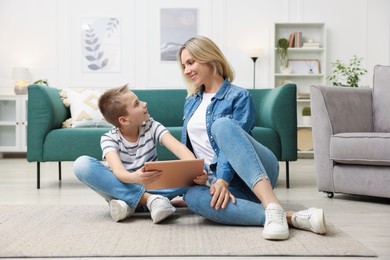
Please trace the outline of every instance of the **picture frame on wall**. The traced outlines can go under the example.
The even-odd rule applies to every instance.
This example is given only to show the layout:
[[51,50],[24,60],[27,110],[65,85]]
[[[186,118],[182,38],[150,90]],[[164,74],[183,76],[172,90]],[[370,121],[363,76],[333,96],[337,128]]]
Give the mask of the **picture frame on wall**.
[[160,8],[160,61],[176,61],[176,56],[177,52],[185,41],[194,36],[198,35],[198,8]]
[[292,74],[319,74],[321,73],[320,64],[320,60],[318,59],[289,59],[288,62],[288,66],[290,69]]
[[81,20],[81,64],[82,72],[121,72],[121,25],[118,17],[83,17]]

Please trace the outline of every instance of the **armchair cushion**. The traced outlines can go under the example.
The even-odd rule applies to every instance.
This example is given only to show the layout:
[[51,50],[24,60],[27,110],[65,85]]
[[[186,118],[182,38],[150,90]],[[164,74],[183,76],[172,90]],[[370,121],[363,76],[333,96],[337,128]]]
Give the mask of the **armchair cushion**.
[[390,109],[390,66],[376,65],[374,69],[374,78],[373,99],[374,121],[374,132],[390,132],[390,116],[388,116]]
[[331,136],[330,145],[330,159],[338,163],[349,164],[375,165],[380,166],[390,166],[390,133],[375,133],[341,133]]

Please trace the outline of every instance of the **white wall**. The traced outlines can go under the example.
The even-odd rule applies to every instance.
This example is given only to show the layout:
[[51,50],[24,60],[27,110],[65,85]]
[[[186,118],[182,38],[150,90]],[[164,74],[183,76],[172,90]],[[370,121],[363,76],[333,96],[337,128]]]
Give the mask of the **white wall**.
[[[28,66],[35,79],[48,79],[50,84],[55,87],[112,87],[127,83],[134,88],[185,88],[176,62],[159,62],[159,10],[164,7],[199,8],[199,33],[210,37],[220,46],[235,69],[236,73],[236,84],[251,89],[253,77],[253,63],[246,50],[256,47],[265,48],[265,54],[256,62],[256,88],[272,87],[271,67],[273,46],[272,31],[274,22],[325,22],[327,29],[327,67],[329,73],[330,63],[338,59],[347,61],[354,55],[364,57],[363,64],[370,72],[364,80],[365,85],[372,85],[372,70],[375,64],[390,65],[390,1],[386,0],[114,0],[110,1],[100,0],[0,0],[0,91],[12,91],[13,82],[10,77],[12,68],[16,66]],[[82,17],[119,17],[121,21],[121,71],[113,73],[86,73],[81,71],[80,22]]]

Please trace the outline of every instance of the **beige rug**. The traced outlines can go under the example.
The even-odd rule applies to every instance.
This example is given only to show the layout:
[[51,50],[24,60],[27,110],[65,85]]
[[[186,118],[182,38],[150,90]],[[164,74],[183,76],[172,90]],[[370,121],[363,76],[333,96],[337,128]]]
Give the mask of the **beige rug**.
[[[179,209],[174,215],[161,224],[153,224],[148,213],[140,213],[121,223],[114,223],[109,216],[108,206],[91,205],[85,206],[40,206],[0,205],[0,257],[90,257],[113,256],[377,256],[373,252],[332,225],[327,223],[328,234],[323,236],[303,231],[291,229],[289,239],[285,241],[269,241],[262,239],[262,227],[250,227],[228,226],[215,224],[189,212],[186,208]],[[286,205],[290,208],[303,207],[300,205]]]

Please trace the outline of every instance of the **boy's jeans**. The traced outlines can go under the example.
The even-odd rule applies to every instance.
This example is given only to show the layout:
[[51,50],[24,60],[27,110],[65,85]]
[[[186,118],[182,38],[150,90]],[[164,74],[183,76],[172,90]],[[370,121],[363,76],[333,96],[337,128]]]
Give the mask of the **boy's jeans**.
[[203,186],[194,186],[189,189],[184,197],[188,207],[197,213],[213,221],[225,224],[242,225],[258,225],[263,226],[265,221],[265,212],[263,207],[252,191],[254,185],[264,176],[270,180],[272,187],[275,187],[279,173],[279,164],[277,159],[269,149],[259,143],[240,127],[230,119],[226,118],[220,118],[213,123],[211,132],[220,149],[235,171],[236,174],[229,186],[229,190],[236,198],[236,205],[230,201],[225,209],[216,210],[210,206],[211,197],[209,187]]
[[74,172],[78,179],[84,183],[108,201],[112,199],[117,199],[125,201],[131,208],[136,208],[141,198],[145,191],[152,194],[159,194],[169,198],[170,199],[183,194],[187,191],[188,187],[172,189],[150,190],[145,190],[144,186],[137,184],[130,184],[124,183],[117,179],[111,170],[104,165],[98,160],[89,156],[79,156],[74,163]]

